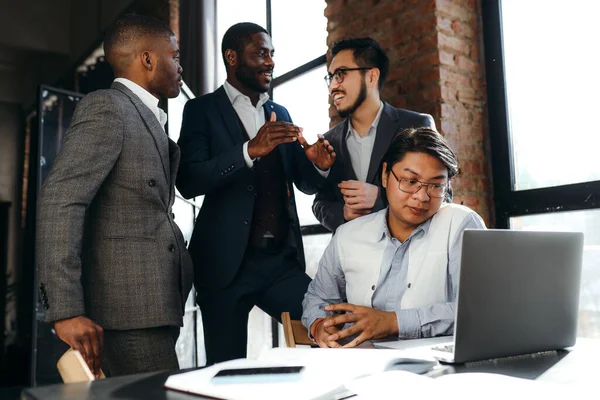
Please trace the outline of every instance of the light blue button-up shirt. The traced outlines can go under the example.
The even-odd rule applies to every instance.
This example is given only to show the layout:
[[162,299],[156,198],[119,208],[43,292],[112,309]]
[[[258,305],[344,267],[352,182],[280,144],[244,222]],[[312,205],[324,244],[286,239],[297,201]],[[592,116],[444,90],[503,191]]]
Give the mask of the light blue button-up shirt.
[[[381,264],[381,273],[372,298],[372,308],[396,313],[399,333],[398,338],[407,339],[448,335],[453,334],[457,290],[462,244],[462,232],[467,229],[485,229],[485,225],[479,215],[473,211],[462,222],[458,229],[456,238],[449,251],[448,258],[447,297],[450,301],[413,309],[401,309],[400,304],[408,285],[407,277],[409,261],[409,248],[414,238],[428,235],[431,219],[418,226],[403,243],[392,237],[387,226],[387,217],[383,222],[380,233],[387,242]],[[308,329],[316,319],[328,316],[324,309],[326,305],[346,302],[346,282],[338,254],[338,235],[334,235],[320,262],[316,276],[309,286],[303,302],[303,311],[302,322]]]

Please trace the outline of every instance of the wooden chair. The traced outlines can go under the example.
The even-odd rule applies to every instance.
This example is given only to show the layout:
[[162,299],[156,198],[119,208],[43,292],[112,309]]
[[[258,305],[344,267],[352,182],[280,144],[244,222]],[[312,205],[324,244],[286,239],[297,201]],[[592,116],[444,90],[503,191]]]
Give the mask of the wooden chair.
[[297,320],[291,320],[289,312],[283,312],[281,316],[283,327],[286,347],[296,347],[296,345],[303,345],[316,346],[309,338],[307,329],[303,326],[301,322]]
[[93,381],[97,379],[105,379],[104,373],[100,371],[100,378],[95,378],[80,352],[69,348],[60,358],[57,364],[57,368],[64,383],[87,382]]

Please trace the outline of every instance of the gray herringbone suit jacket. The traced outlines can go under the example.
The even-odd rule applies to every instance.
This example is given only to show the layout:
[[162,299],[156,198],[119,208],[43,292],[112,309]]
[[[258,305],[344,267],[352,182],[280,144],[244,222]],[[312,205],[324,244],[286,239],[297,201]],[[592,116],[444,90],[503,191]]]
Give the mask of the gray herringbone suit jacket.
[[41,301],[46,311],[45,317],[48,322],[84,314],[106,329],[137,329],[168,325],[182,326],[185,302],[193,281],[191,261],[185,247],[183,236],[174,221],[171,210],[174,200],[174,185],[180,154],[178,146],[168,138],[154,114],[124,85],[114,82],[111,89],[96,91],[86,96],[78,106],[57,158],[40,194],[37,224],[37,260]]

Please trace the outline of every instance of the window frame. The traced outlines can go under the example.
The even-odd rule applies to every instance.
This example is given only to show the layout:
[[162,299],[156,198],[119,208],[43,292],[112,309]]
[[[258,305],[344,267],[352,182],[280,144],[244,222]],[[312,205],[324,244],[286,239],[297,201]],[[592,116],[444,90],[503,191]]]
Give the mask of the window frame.
[[[279,77],[274,78],[269,89],[269,97],[275,101],[273,94],[273,91],[279,86],[289,82],[316,68],[320,67],[327,64],[326,54],[322,54],[314,59],[299,65]],[[306,236],[331,233],[329,230],[320,224],[312,224],[308,225],[301,225],[300,227],[302,236]],[[266,29],[270,32],[272,32],[272,23],[271,0],[266,0],[267,25]]]
[[600,208],[600,180],[527,190],[514,190],[515,183],[513,155],[506,88],[502,22],[502,0],[482,2],[483,40],[485,51],[485,60],[487,80],[488,112],[489,133],[490,137],[492,173],[495,205],[495,228],[510,229],[510,218],[514,217],[555,212],[584,210]]

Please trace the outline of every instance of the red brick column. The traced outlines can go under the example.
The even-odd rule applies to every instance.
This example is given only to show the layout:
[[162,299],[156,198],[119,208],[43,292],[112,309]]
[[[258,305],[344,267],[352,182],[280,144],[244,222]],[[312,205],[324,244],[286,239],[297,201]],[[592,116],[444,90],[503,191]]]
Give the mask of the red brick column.
[[[493,212],[491,200],[491,183],[488,178],[491,174],[488,157],[484,150],[487,131],[486,122],[486,101],[484,67],[481,48],[482,44],[479,0],[326,0],[325,15],[328,19],[328,35],[327,42],[329,46],[343,38],[371,36],[385,48],[390,58],[390,72],[381,97],[394,106],[432,114],[435,120],[437,128],[446,138],[457,154],[461,165],[461,173],[454,182],[456,203],[462,203],[476,210],[490,226],[493,221]],[[340,121],[334,109],[330,107],[331,125]]]

